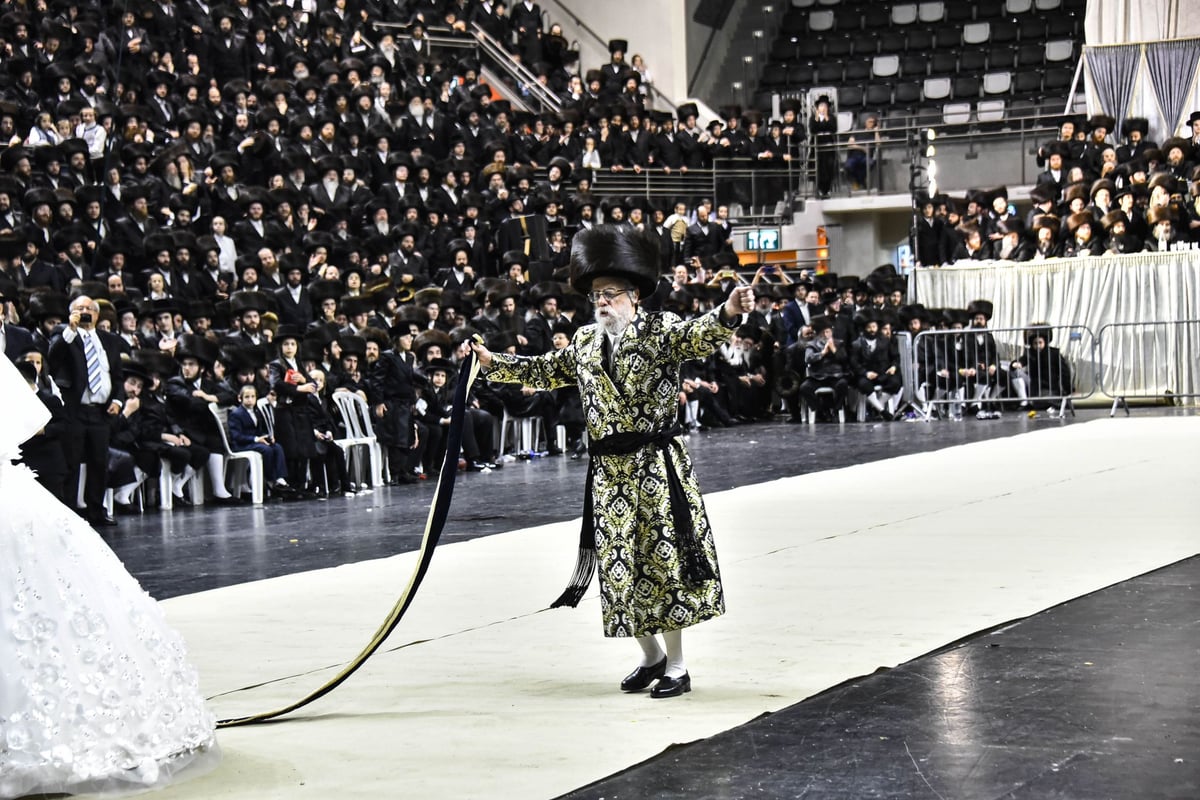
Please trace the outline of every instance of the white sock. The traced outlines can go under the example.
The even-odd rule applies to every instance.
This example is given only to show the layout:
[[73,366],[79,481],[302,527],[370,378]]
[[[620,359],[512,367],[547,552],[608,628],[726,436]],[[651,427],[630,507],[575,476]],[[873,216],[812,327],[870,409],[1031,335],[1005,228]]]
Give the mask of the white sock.
[[213,489],[214,497],[222,499],[232,497],[225,486],[224,463],[224,457],[213,452],[209,457],[207,463],[207,469]]
[[141,481],[136,481],[117,488],[114,492],[114,502],[124,505],[129,505],[132,500],[132,496]]
[[874,392],[866,397],[866,403],[878,412],[882,413],[884,409],[884,406],[880,396],[879,392]]
[[185,470],[179,475],[174,477],[172,481],[172,493],[177,497],[182,496],[182,492],[183,486],[196,474],[193,468],[190,464],[185,466]]
[[683,658],[682,639],[682,630],[675,630],[662,633],[666,648],[667,662],[665,677],[681,678],[687,671]]
[[657,638],[653,635],[641,637],[637,637],[637,642],[641,646],[643,653],[643,657],[639,667],[649,667],[659,663],[664,658],[664,653],[658,642]]

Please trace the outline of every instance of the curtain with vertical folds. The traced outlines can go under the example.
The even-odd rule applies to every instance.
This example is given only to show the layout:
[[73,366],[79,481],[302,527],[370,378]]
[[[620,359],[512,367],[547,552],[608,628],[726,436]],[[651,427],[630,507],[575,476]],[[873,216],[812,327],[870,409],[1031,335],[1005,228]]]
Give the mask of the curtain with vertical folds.
[[1115,397],[1200,396],[1200,250],[1021,262],[990,262],[978,266],[918,268],[910,276],[909,300],[931,308],[964,308],[978,298],[992,301],[995,311],[989,326],[998,329],[1017,329],[1040,322],[1055,326],[1084,326],[1088,331],[1076,340],[1054,342],[1071,365],[1077,391],[1085,395],[1095,392]]
[[1145,52],[1148,76],[1169,130],[1175,131],[1183,118],[1187,103],[1190,80],[1200,64],[1200,38],[1150,43],[1145,46]]
[[1103,112],[1113,116],[1117,121],[1117,128],[1114,133],[1117,140],[1121,139],[1121,121],[1126,116],[1132,100],[1141,59],[1141,45],[1131,44],[1086,49],[1086,62],[1090,85],[1096,94]]

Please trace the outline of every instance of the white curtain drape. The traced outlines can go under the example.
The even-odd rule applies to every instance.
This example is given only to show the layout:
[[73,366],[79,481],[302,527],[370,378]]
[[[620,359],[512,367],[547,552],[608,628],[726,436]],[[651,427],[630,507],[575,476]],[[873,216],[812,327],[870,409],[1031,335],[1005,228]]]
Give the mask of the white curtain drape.
[[[1085,14],[1085,43],[1089,47],[1128,43],[1142,43],[1173,39],[1200,37],[1200,3],[1195,0],[1089,0]],[[1186,125],[1179,125],[1195,110],[1200,110],[1200,70],[1179,77],[1187,96],[1181,119],[1166,119],[1153,90],[1147,70],[1143,67],[1139,74],[1129,108],[1122,110],[1105,109],[1090,85],[1085,87],[1088,114],[1110,113],[1119,118],[1123,116],[1140,116],[1150,120],[1151,138],[1160,143],[1171,136],[1181,135],[1189,139],[1191,134]]]
[[1081,340],[1073,347],[1059,341],[1077,379],[1077,388],[1086,393],[1094,372],[1100,379],[1094,388],[1111,396],[1150,397],[1200,395],[1200,251],[1066,259],[1034,263],[995,262],[981,266],[916,269],[910,277],[910,299],[931,308],[963,308],[978,298],[992,301],[996,310],[990,324],[993,328],[1022,328],[1038,322],[1059,326],[1079,325],[1089,329],[1094,347]]

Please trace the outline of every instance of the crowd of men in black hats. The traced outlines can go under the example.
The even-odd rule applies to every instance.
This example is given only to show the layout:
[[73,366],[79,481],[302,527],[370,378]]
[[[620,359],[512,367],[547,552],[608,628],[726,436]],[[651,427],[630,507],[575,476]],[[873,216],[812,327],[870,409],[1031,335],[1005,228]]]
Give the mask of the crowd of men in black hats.
[[[457,356],[470,332],[488,336],[493,347],[535,353],[561,344],[590,309],[560,284],[573,231],[600,223],[639,227],[658,239],[664,272],[683,264],[694,308],[708,303],[733,263],[729,210],[693,197],[671,205],[636,197],[593,197],[589,180],[599,170],[687,170],[735,156],[762,166],[785,166],[804,131],[793,103],[779,122],[733,107],[702,129],[694,104],[669,112],[648,111],[641,72],[625,62],[626,41],[610,42],[610,63],[582,73],[556,25],[545,31],[537,4],[448,1],[212,5],[204,0],[143,0],[106,7],[75,0],[9,6],[0,10],[0,343],[55,412],[55,421],[27,447],[26,458],[60,497],[82,500],[89,519],[110,526],[104,491],[122,511],[163,473],[176,505],[196,502],[197,477],[209,479],[209,502],[239,503],[242,488],[227,475],[226,449],[260,452],[271,493],[286,498],[367,489],[362,462],[337,443],[350,435],[343,395],[359,398],[383,447],[392,481],[411,482],[437,464]],[[425,32],[458,37],[474,22],[507,46],[565,103],[562,115],[518,113],[479,81],[479,63],[433,47]],[[482,471],[499,465],[494,432],[504,415],[541,417],[547,432],[566,426],[571,452],[582,455],[582,422],[572,398],[504,387],[482,387],[465,438],[465,466]],[[707,416],[714,425],[758,414],[727,400],[728,390]]]
[[[670,204],[639,197],[594,197],[589,186],[596,170],[691,170],[730,156],[785,169],[806,133],[798,103],[786,103],[780,121],[732,107],[703,129],[693,104],[670,113],[647,111],[641,73],[625,63],[626,42],[613,40],[609,64],[578,74],[575,56],[533,3],[407,2],[212,6],[201,0],[135,2],[106,9],[67,0],[12,9],[0,16],[0,300],[0,344],[55,413],[55,421],[27,448],[26,459],[61,498],[82,497],[89,519],[109,526],[105,490],[122,511],[159,477],[176,504],[190,504],[207,476],[209,502],[238,503],[243,489],[227,472],[226,449],[260,452],[271,495],[290,498],[369,490],[362,454],[341,444],[354,433],[356,413],[374,426],[392,482],[416,481],[438,464],[458,362],[472,334],[486,336],[493,350],[537,353],[563,346],[591,308],[562,284],[573,231],[601,223],[637,227],[658,241],[665,278],[651,304],[694,315],[722,299],[737,276],[728,207],[691,197]],[[827,386],[867,391],[872,415],[890,416],[896,370],[852,355],[856,347],[877,360],[890,351],[866,331],[894,328],[904,292],[891,275],[839,283],[834,275],[804,278],[794,288],[761,271],[760,307],[729,345],[708,362],[693,365],[681,392],[681,413],[693,429],[765,418],[783,406],[798,420],[801,399],[825,404]],[[464,467],[485,472],[504,463],[493,442],[504,416],[541,418],[549,453],[560,452],[553,431],[563,425],[571,454],[583,456],[583,423],[576,395],[481,385],[464,434]],[[519,114],[478,80],[479,64],[435,52],[425,33],[460,34],[473,22],[507,45],[565,102],[562,115]],[[809,360],[804,351],[826,329],[841,343]]]
[[1070,116],[1062,120],[1057,139],[1044,143],[1037,151],[1037,165],[1043,169],[1030,193],[1033,208],[1022,217],[1010,205],[1007,188],[969,192],[964,199],[925,195],[917,198],[916,262],[925,267],[965,260],[999,260],[1020,261],[1146,251],[1159,252],[1200,241],[1200,110],[1189,117],[1190,138],[1172,137],[1160,145],[1148,139],[1149,127],[1146,118],[1123,119],[1119,144],[1115,138],[1116,120],[1102,113],[1085,120]]

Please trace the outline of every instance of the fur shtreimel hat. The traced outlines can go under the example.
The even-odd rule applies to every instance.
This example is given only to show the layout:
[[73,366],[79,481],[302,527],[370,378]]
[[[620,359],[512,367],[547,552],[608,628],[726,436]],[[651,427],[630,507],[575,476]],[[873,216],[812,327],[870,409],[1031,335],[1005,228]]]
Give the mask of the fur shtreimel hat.
[[592,229],[581,231],[574,236],[570,256],[570,282],[572,287],[581,293],[587,293],[595,279],[602,277],[615,277],[631,281],[644,299],[655,292],[659,275],[657,245],[645,234],[632,229],[624,229],[611,226],[597,226]]

